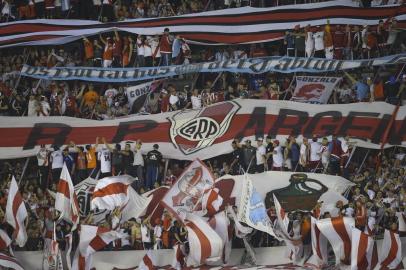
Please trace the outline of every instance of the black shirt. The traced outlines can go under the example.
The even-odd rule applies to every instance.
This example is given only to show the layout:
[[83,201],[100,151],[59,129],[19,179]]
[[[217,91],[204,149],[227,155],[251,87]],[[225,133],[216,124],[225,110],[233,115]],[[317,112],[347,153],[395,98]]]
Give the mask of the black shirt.
[[146,157],[147,165],[156,166],[158,166],[162,159],[162,155],[159,151],[154,149],[154,150],[148,152]]

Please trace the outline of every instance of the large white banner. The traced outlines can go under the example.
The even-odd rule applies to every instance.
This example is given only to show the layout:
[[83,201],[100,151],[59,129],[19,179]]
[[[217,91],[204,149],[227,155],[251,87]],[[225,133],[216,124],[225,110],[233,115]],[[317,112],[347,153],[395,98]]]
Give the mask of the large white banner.
[[96,21],[82,20],[27,20],[8,23],[3,23],[0,32],[0,46],[4,47],[20,45],[51,45],[68,43],[86,36],[109,32],[114,30],[149,36],[161,35],[166,26],[171,32],[179,34],[190,42],[201,44],[229,44],[256,43],[275,40],[283,38],[286,31],[290,31],[297,25],[303,27],[309,24],[313,26],[326,24],[326,18],[330,18],[330,24],[335,25],[339,24],[364,25],[377,25],[379,21],[394,17],[398,20],[398,26],[402,28],[406,18],[405,6],[399,5],[371,8],[360,8],[358,2],[349,0],[340,0],[296,5],[290,5],[268,8],[257,8],[247,7],[227,9],[169,17],[155,18],[146,18],[104,23]]
[[[197,110],[186,110],[149,115],[130,116],[126,118],[100,121],[66,117],[0,117],[0,159],[15,158],[37,155],[40,144],[66,146],[71,140],[79,145],[94,144],[97,136],[105,138],[108,143],[119,143],[134,142],[139,139],[143,142],[142,150],[146,152],[152,149],[153,144],[157,143],[164,157],[183,160],[206,159],[232,152],[231,143],[233,139],[245,140],[268,135],[278,139],[283,144],[289,135],[298,135],[298,141],[304,136],[310,137],[314,134],[325,137],[334,134],[340,137],[348,135],[358,146],[379,149],[384,141],[386,147],[392,145],[406,145],[406,107],[402,106],[394,117],[395,106],[383,102],[328,105],[311,104],[288,101],[274,101],[239,99],[232,101],[219,103]],[[395,121],[391,122],[392,114]]]
[[334,89],[337,85],[340,82],[341,78],[333,77],[309,76],[296,76],[296,87],[293,94],[291,101],[323,104],[327,103]]

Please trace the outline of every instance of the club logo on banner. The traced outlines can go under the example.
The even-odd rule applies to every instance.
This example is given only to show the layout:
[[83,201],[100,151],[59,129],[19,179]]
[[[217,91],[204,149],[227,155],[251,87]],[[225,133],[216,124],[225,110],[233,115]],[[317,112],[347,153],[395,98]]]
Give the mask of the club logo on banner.
[[240,105],[234,102],[219,104],[197,110],[181,111],[173,115],[170,119],[171,123],[170,134],[172,143],[176,145],[185,155],[189,155],[212,145],[216,139],[221,137],[228,131],[231,121],[236,113],[240,109]]
[[331,96],[332,92],[338,83],[342,78],[332,77],[306,76],[296,76],[296,87],[294,91],[293,97],[291,99],[292,101],[313,103],[326,104]]
[[188,213],[193,213],[202,216],[206,213],[202,207],[202,201],[205,191],[213,187],[214,187],[214,177],[204,163],[199,160],[194,160],[184,171],[176,182],[168,191],[161,201],[169,211],[170,211],[179,219],[184,220]]

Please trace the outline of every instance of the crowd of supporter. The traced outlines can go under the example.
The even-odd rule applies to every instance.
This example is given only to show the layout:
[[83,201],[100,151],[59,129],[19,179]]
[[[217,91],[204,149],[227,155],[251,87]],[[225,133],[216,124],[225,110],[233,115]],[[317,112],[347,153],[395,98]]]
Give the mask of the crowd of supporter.
[[[216,178],[227,174],[236,175],[246,172],[259,173],[270,170],[298,172],[315,172],[344,176],[356,185],[343,195],[349,200],[348,204],[337,203],[337,214],[326,212],[323,217],[327,217],[339,215],[355,217],[357,227],[379,237],[384,229],[398,230],[398,222],[397,212],[406,214],[406,156],[402,148],[391,148],[381,152],[377,150],[367,151],[361,148],[351,150],[357,145],[348,138],[338,138],[333,135],[331,141],[325,137],[304,138],[302,143],[297,142],[295,137],[289,135],[284,142],[269,138],[257,138],[255,143],[248,140],[241,142],[234,140],[230,146],[231,153],[207,160],[206,164]],[[111,145],[103,138],[97,138],[94,145],[76,146],[72,141],[68,146],[48,148],[42,145],[36,157],[24,165],[24,160],[3,161],[1,170],[2,188],[0,199],[1,228],[11,230],[4,220],[4,214],[7,197],[7,187],[13,174],[20,183],[20,191],[29,213],[29,220],[27,230],[29,239],[23,250],[37,250],[43,248],[44,240],[51,237],[54,222],[58,215],[54,209],[54,194],[62,167],[65,162],[75,185],[88,177],[97,178],[115,175],[128,174],[136,178],[132,185],[140,194],[163,185],[172,186],[189,162],[176,160],[168,160],[167,168],[157,143],[150,152],[145,151],[142,142],[126,143],[122,148],[119,144]],[[165,211],[161,220],[133,219],[122,224],[120,228],[125,237],[109,245],[108,250],[127,249],[171,248],[173,244],[186,239],[186,229]],[[311,214],[318,213],[322,203],[318,203],[312,212],[291,212],[292,234],[302,233],[303,243],[308,244],[308,232],[305,228]],[[253,247],[279,245],[278,241],[267,235],[255,230],[251,237]],[[56,234],[61,247],[65,247],[71,224],[63,221],[56,224]],[[97,225],[111,227],[115,215],[119,216],[119,211],[114,211]],[[276,217],[272,200],[265,201],[271,221]],[[94,212],[90,212],[88,216],[82,217],[81,222],[85,224],[95,224]],[[241,239],[234,238],[234,247],[242,247]],[[302,230],[297,231],[297,224],[302,225]]]
[[[0,7],[1,13],[1,21],[6,22],[18,20],[37,19],[80,19],[99,20],[104,22],[113,21],[120,21],[130,19],[162,17],[174,16],[213,10],[248,6],[257,7],[271,7],[281,5],[321,2],[318,0],[199,0],[104,0],[95,0],[85,1],[73,0],[69,1],[61,0],[3,0]],[[362,0],[355,2],[359,2],[360,6],[366,7],[393,4],[401,4],[404,0]]]
[[[146,67],[162,65],[181,64],[283,55],[312,57],[311,56],[339,59],[367,59],[373,57],[390,55],[406,51],[405,31],[398,27],[395,18],[385,22],[381,21],[378,27],[373,30],[367,27],[362,30],[357,26],[330,26],[327,21],[325,28],[303,26],[287,32],[284,41],[257,44],[248,46],[208,47],[189,45],[185,39],[166,29],[162,36],[151,36],[133,35],[117,31],[93,37],[83,37],[83,40],[62,46],[2,50],[0,70],[3,74],[0,86],[0,115],[25,116],[68,116],[92,119],[109,119],[139,112],[158,113],[189,108],[197,109],[214,103],[237,98],[247,98],[281,100],[290,100],[295,86],[294,74],[277,74],[273,73],[253,74],[221,73],[197,74],[193,87],[177,88],[176,84],[167,81],[161,90],[149,95],[144,106],[131,107],[126,92],[128,84],[117,84],[91,83],[75,81],[48,81],[19,76],[19,72],[24,64],[49,67],[61,66],[122,67]],[[322,76],[343,77],[328,103],[335,104],[365,101],[385,101],[396,104],[404,99],[405,77],[402,73],[402,66],[380,66],[341,73],[327,73]],[[171,78],[171,81],[187,78]]]

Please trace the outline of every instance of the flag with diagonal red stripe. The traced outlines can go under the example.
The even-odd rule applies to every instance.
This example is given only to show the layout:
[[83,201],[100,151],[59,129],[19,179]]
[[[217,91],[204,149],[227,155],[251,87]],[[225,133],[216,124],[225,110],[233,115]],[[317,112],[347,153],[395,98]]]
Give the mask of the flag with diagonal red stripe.
[[367,234],[362,232],[356,228],[352,228],[352,236],[351,259],[351,270],[370,270],[375,268],[378,262],[378,257],[376,244],[373,238]]
[[24,203],[23,199],[19,191],[17,182],[13,176],[11,181],[7,200],[6,211],[6,220],[14,229],[13,237],[18,245],[23,248],[27,240],[27,235],[24,222],[27,217],[28,217],[27,210]]
[[71,177],[67,168],[66,164],[64,164],[62,170],[59,182],[58,181],[57,191],[55,197],[55,209],[60,212],[60,219],[65,219],[73,224],[72,229],[73,231],[79,223],[79,219],[80,209],[78,201],[74,190],[74,186]]

